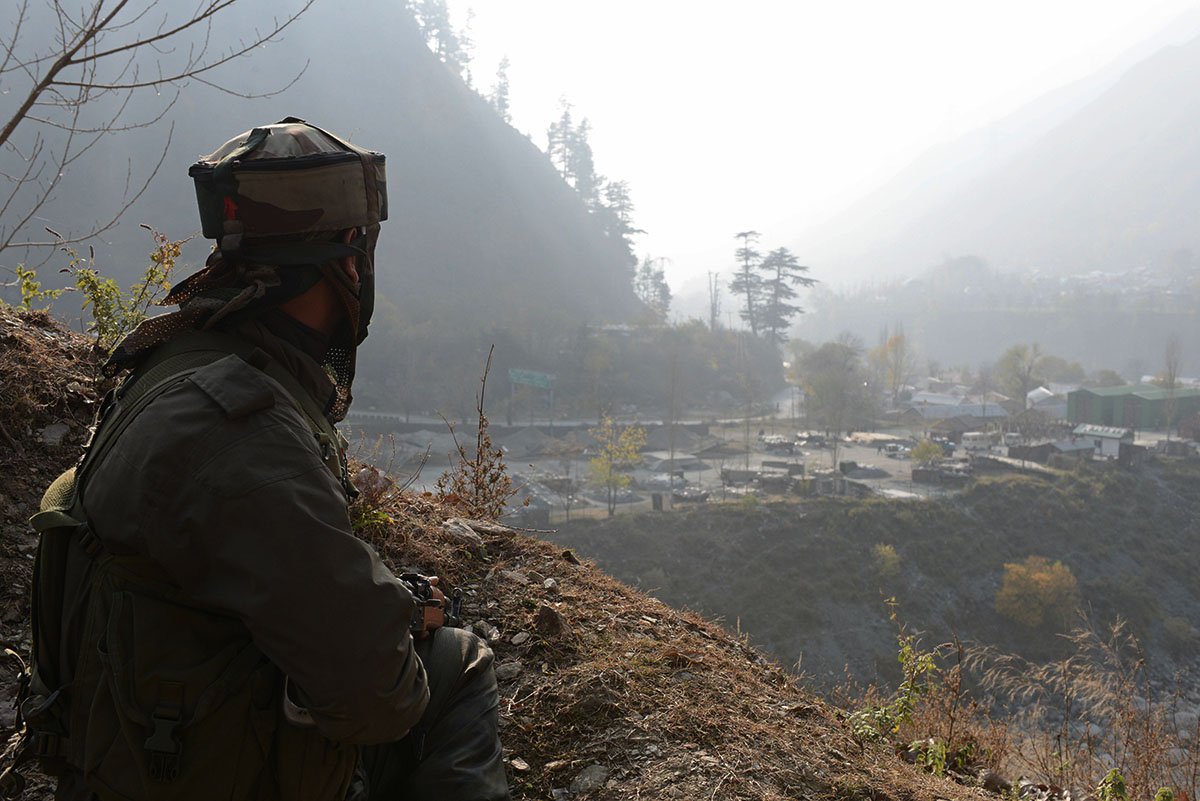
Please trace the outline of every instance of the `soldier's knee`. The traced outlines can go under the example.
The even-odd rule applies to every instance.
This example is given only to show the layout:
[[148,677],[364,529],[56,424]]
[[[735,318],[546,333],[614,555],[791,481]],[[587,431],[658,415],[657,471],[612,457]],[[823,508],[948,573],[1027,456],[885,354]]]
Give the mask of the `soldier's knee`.
[[495,680],[492,668],[494,658],[492,650],[483,639],[468,631],[456,628],[444,627],[437,630],[429,637],[417,643],[417,651],[424,664],[430,685],[432,703],[438,701],[440,696],[451,696],[468,686],[495,686]]

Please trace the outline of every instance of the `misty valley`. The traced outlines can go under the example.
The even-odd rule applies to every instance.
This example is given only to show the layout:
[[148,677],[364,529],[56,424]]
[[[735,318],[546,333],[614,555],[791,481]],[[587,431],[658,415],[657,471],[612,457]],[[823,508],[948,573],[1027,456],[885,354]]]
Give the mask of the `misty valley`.
[[[28,526],[50,481],[84,454],[107,396],[128,374],[108,358],[132,332],[151,330],[170,290],[225,252],[197,232],[188,163],[233,132],[297,114],[387,155],[378,249],[365,228],[333,232],[372,268],[347,279],[366,338],[333,361],[325,335],[319,369],[354,401],[321,442],[327,454],[340,433],[350,529],[393,572],[441,577],[455,621],[494,652],[504,769],[512,799],[847,798],[1186,801],[1200,793],[1200,162],[1200,16],[1165,2],[1144,19],[1125,7],[1094,12],[1125,32],[1120,49],[1073,56],[1078,68],[980,111],[960,97],[936,100],[972,122],[918,135],[896,113],[895,142],[867,138],[850,105],[869,105],[848,66],[820,81],[762,62],[733,99],[708,70],[758,65],[761,52],[690,66],[691,44],[679,43],[680,74],[624,80],[616,41],[603,91],[559,48],[561,73],[487,38],[550,26],[549,7],[472,10],[461,0],[302,2],[265,28],[258,8],[236,0],[188,13],[160,1],[94,4],[124,24],[49,1],[16,0],[0,19],[0,253],[0,636],[14,669],[0,673],[0,741],[21,739],[18,674],[33,646],[30,600],[40,539]],[[841,41],[839,10],[752,4],[742,21],[665,3],[624,44],[637,68],[665,5],[740,42],[748,24],[773,43],[779,27]],[[870,85],[908,93],[928,74],[897,72],[846,38]],[[629,7],[601,12],[586,3],[553,12],[598,36]],[[846,153],[801,138],[808,119],[844,129]],[[255,34],[240,44],[215,43],[209,18]],[[327,47],[348,13],[355,18],[353,48]],[[939,76],[975,63],[957,50],[931,69]],[[24,797],[52,798],[52,779],[36,774]],[[261,299],[282,281],[221,289]],[[905,13],[930,31],[958,14]],[[549,78],[580,81],[547,102]],[[775,118],[785,95],[799,117]],[[868,149],[890,154],[866,172]],[[806,87],[831,81],[836,99]],[[778,129],[796,134],[776,153]],[[227,202],[224,227],[242,222]]]

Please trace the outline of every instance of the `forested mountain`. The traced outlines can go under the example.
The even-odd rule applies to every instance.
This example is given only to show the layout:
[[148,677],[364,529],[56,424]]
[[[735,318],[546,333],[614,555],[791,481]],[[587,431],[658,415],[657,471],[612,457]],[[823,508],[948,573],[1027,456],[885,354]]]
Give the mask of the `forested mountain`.
[[[172,119],[175,133],[164,163],[144,196],[127,212],[121,225],[96,244],[97,267],[128,284],[144,265],[150,243],[138,222],[180,238],[199,228],[188,165],[232,135],[293,114],[387,154],[390,212],[378,250],[379,284],[387,299],[366,355],[381,364],[395,362],[397,336],[420,328],[427,337],[435,329],[462,339],[477,331],[505,331],[512,340],[577,328],[580,322],[620,322],[639,308],[631,287],[632,265],[624,243],[610,235],[532,142],[505,122],[459,75],[426,47],[423,35],[401,2],[382,4],[352,0],[340,4],[317,3],[275,42],[238,61],[222,75],[223,84],[250,93],[280,89],[303,70],[298,80],[276,97],[249,99],[217,92],[195,82],[185,87],[166,119],[149,128],[111,135],[74,167],[41,218],[63,233],[84,229],[105,214],[124,190],[130,160],[136,178],[158,159]],[[250,30],[263,25],[253,4],[238,3],[222,15],[222,31]],[[126,118],[150,118],[168,99],[151,91],[134,94]],[[184,253],[194,264],[205,258],[207,243],[197,241]],[[23,36],[54,35],[35,18]],[[469,357],[476,376],[484,358],[472,347]],[[59,311],[73,313],[73,303],[63,300]],[[56,261],[42,269],[52,279]]]
[[1047,96],[1009,118],[928,154],[890,183],[817,231],[799,249],[832,274],[864,280],[900,273],[912,275],[950,256],[974,254],[1001,268],[1033,268],[1064,274],[1094,270],[1129,269],[1182,248],[1200,249],[1200,163],[1194,157],[1193,139],[1200,117],[1200,38],[1163,48],[1130,67],[1103,91],[1094,79]]

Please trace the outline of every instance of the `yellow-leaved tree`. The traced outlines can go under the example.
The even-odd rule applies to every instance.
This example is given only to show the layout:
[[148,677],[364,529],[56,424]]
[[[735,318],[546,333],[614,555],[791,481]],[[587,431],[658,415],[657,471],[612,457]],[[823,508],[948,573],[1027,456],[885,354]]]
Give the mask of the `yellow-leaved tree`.
[[995,604],[996,611],[1016,622],[1032,628],[1048,625],[1062,627],[1080,603],[1077,579],[1066,565],[1042,556],[1031,555],[1020,563],[1006,563],[1002,585],[997,594]]
[[589,430],[589,434],[596,442],[596,450],[589,463],[591,480],[605,489],[609,518],[614,515],[619,490],[629,486],[632,478],[624,471],[639,460],[639,453],[646,440],[645,429],[636,425],[621,427],[606,413],[601,418],[597,427]]

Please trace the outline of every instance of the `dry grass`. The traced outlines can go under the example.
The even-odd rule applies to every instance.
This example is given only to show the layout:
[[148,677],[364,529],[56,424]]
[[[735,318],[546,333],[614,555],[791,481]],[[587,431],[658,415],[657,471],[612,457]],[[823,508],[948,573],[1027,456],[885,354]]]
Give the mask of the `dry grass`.
[[[894,730],[881,733],[914,762],[964,780],[991,773],[996,781],[1020,779],[1040,785],[1046,798],[1088,797],[1112,770],[1120,774],[1130,799],[1153,799],[1160,788],[1169,788],[1177,799],[1195,799],[1200,788],[1200,726],[1193,711],[1186,711],[1180,685],[1165,698],[1156,691],[1137,640],[1119,622],[1101,631],[1086,620],[1066,637],[1072,649],[1068,657],[1038,664],[988,646],[965,647],[957,641],[925,649],[901,628],[901,655],[907,637],[916,655],[904,658],[906,676],[922,658],[927,669],[916,671],[916,701]],[[838,703],[857,709],[897,709],[897,697],[874,686],[863,688],[849,679],[834,693]]]
[[1197,798],[1200,791],[1200,723],[1181,719],[1179,690],[1162,696],[1148,678],[1147,666],[1139,644],[1119,621],[1106,629],[1098,629],[1086,620],[1067,637],[1074,651],[1064,659],[1040,665],[987,648],[979,648],[969,661],[981,674],[981,686],[994,702],[1012,710],[1009,722],[1016,744],[1007,762],[1013,769],[1065,787],[1093,788],[1110,769],[1117,769],[1123,776],[1131,798],[1152,798],[1159,787],[1173,788],[1178,798]]
[[[66,422],[76,433],[91,423],[91,407],[104,392],[97,382],[100,358],[84,340],[61,329],[46,312],[27,312],[0,305],[0,394],[0,466],[12,466],[27,459],[32,451],[35,462],[43,449],[35,434],[49,424]],[[78,437],[67,436],[64,445],[78,445]]]

